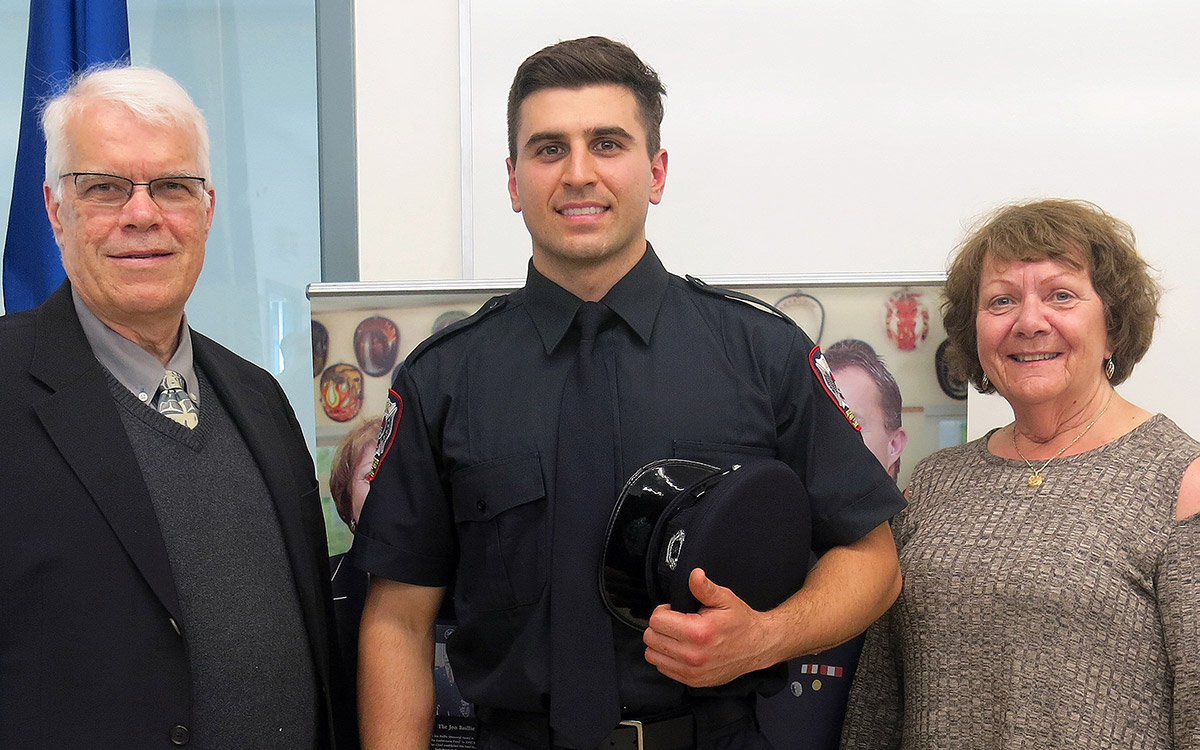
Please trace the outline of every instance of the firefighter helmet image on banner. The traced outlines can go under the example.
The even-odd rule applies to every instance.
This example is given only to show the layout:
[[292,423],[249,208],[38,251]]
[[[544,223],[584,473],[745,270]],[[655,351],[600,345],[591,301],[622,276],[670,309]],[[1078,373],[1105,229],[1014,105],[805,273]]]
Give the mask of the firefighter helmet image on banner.
[[811,294],[798,290],[781,297],[774,306],[787,315],[809,335],[813,342],[819,345],[823,336],[825,325],[825,308],[819,299]]
[[382,316],[372,316],[361,321],[354,332],[353,341],[355,354],[359,365],[366,374],[376,378],[389,373],[396,362],[398,354],[400,341],[399,331],[394,321]]
[[354,418],[362,408],[363,398],[363,374],[351,364],[341,363],[331,366],[321,375],[320,390],[323,410],[330,419],[339,422],[345,422]]
[[902,351],[912,351],[928,337],[930,325],[928,306],[924,303],[921,293],[907,289],[900,289],[893,293],[886,303],[885,327],[888,338]]
[[313,378],[318,377],[324,370],[328,355],[329,347],[329,335],[325,326],[320,322],[313,320],[311,324],[312,345],[313,353]]

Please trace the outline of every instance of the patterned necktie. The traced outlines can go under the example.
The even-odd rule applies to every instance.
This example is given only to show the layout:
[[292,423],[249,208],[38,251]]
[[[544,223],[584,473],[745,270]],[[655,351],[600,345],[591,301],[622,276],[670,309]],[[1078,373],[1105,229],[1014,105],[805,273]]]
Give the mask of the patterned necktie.
[[551,650],[550,722],[552,729],[578,748],[596,748],[621,719],[611,619],[600,600],[597,581],[605,529],[616,496],[616,428],[613,399],[604,357],[594,344],[599,330],[614,313],[603,303],[585,302],[579,308],[575,322],[581,336],[574,371],[564,386],[559,423],[553,515],[551,600],[550,604]]
[[162,414],[190,429],[194,429],[198,423],[198,409],[187,393],[185,380],[178,372],[171,370],[166,370],[157,392],[155,402],[156,409]]

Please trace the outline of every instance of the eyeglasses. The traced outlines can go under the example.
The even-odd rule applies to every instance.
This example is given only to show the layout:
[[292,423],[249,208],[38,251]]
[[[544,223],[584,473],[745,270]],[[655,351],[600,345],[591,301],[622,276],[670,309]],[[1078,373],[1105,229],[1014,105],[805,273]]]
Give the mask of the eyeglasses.
[[181,175],[161,177],[145,182],[135,182],[127,178],[103,173],[71,172],[60,175],[60,179],[73,178],[77,196],[81,201],[109,207],[122,207],[129,201],[136,186],[146,186],[152,200],[164,209],[192,207],[203,199],[206,179],[198,177]]

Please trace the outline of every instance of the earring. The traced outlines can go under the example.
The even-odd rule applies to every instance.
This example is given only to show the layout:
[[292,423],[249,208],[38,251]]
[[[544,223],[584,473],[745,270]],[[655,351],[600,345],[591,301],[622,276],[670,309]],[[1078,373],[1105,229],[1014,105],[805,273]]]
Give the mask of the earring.
[[1115,363],[1111,357],[1105,360],[1104,371],[1108,379],[1111,380],[1114,374],[1115,370]]
[[982,390],[986,392],[990,386],[990,383],[986,373],[982,375],[981,386]]

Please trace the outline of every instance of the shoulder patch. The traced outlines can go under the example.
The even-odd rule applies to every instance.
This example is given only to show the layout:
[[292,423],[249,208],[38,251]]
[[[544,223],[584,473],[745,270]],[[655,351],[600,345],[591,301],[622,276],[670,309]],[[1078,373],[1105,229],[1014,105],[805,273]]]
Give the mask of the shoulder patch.
[[485,303],[473,314],[455,322],[432,334],[414,348],[405,361],[410,364],[433,345],[447,339],[457,333],[476,324],[490,315],[503,309],[507,305],[509,295],[499,295],[492,298]]
[[687,274],[685,278],[691,287],[703,293],[713,296],[741,302],[770,313],[793,325],[797,325],[791,318],[774,306],[751,295],[736,291],[710,285],[698,278]]
[[373,461],[367,476],[367,481],[373,481],[384,459],[389,453],[395,438],[396,428],[402,415],[404,406],[402,397],[393,389],[389,389],[389,399],[383,413],[381,426],[377,438]]
[[857,431],[861,432],[861,426],[837,385],[831,370],[819,346],[814,346],[809,354],[810,367],[818,379],[827,395],[843,413],[848,421]]

